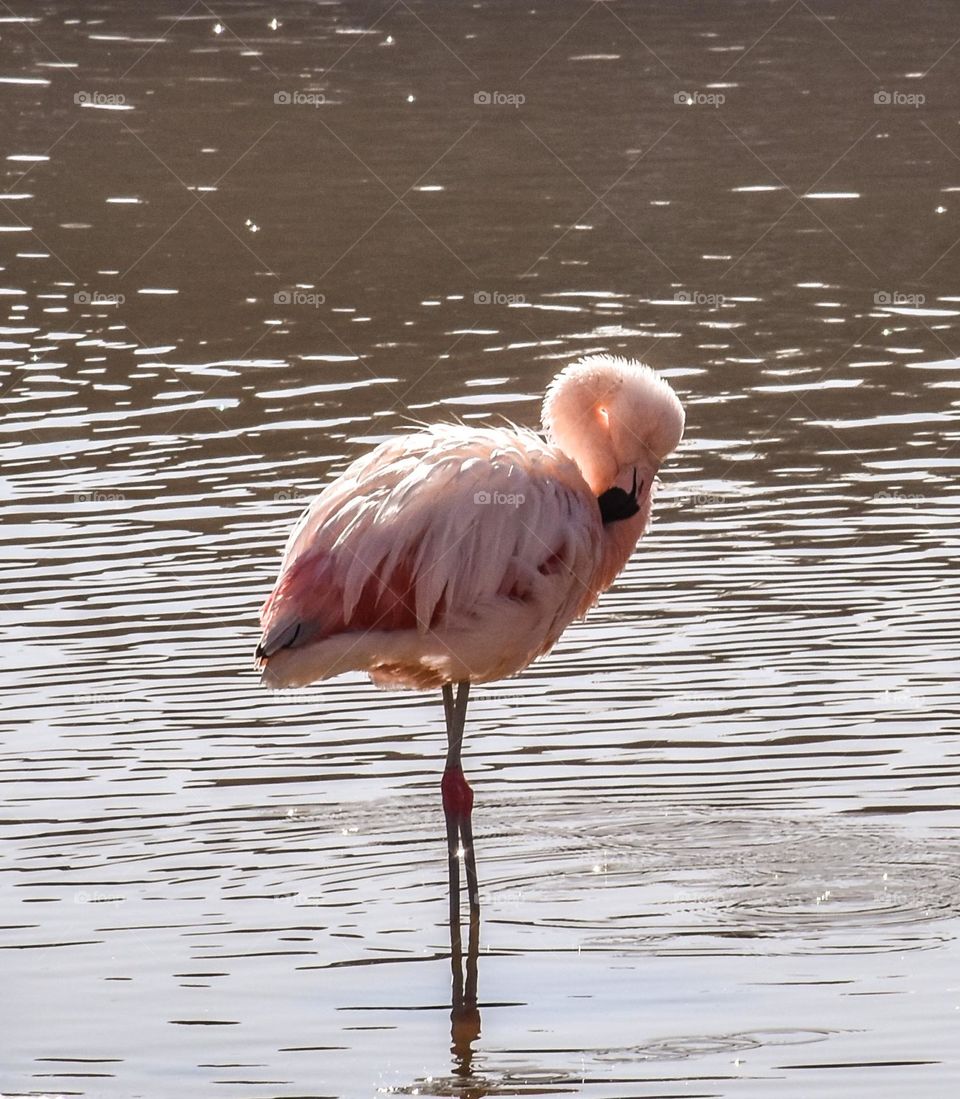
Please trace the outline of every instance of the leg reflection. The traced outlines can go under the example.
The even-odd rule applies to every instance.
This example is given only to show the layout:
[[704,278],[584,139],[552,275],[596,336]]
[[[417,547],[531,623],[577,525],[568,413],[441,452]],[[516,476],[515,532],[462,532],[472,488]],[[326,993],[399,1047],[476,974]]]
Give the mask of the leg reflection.
[[452,981],[451,1039],[454,1061],[453,1072],[462,1079],[472,1075],[473,1042],[479,1038],[481,1022],[477,1001],[479,935],[480,926],[479,908],[471,905],[466,963],[464,968],[459,910],[459,872],[454,882],[454,870],[451,864],[451,892],[450,925]]

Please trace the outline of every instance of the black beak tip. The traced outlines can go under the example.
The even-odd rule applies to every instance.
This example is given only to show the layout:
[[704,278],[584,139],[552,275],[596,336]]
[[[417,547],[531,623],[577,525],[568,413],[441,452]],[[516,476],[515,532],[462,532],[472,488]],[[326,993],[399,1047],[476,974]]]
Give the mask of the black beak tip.
[[635,515],[640,511],[639,494],[642,490],[642,482],[638,492],[637,471],[634,466],[632,486],[630,493],[618,487],[612,487],[597,497],[603,525],[629,518]]

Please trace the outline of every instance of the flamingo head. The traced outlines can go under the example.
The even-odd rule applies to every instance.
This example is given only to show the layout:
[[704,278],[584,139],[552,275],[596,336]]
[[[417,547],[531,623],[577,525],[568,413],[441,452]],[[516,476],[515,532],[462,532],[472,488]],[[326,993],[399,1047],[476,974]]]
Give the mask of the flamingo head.
[[662,462],[679,444],[684,428],[684,410],[672,388],[649,367],[638,362],[604,354],[588,356],[565,368],[550,384],[543,405],[543,425],[549,439],[576,462],[592,491],[599,496],[617,487],[625,493],[640,491],[648,494]]

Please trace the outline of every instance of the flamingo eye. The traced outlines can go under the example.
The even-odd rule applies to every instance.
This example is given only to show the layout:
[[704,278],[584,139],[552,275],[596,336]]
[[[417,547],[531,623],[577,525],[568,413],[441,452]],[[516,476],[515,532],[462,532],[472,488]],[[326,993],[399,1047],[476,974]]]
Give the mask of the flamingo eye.
[[605,407],[599,406],[597,409],[597,414],[599,419],[605,428],[609,425],[609,412]]

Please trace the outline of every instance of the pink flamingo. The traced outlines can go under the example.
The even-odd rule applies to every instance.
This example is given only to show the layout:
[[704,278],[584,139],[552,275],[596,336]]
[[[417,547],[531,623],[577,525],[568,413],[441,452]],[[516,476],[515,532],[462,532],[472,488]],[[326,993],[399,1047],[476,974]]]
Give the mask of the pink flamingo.
[[393,688],[442,688],[448,747],[441,789],[446,820],[453,916],[459,893],[458,849],[464,853],[472,925],[480,909],[471,819],[473,793],[462,772],[461,753],[469,686],[516,674],[553,646],[569,623],[587,612],[624,566],[649,522],[654,481],[662,461],[679,445],[684,425],[684,411],[672,388],[646,365],[606,355],[593,355],[565,368],[547,388],[542,418],[547,441],[528,429],[437,425],[386,441],[352,464],[313,500],[288,539],[276,586],[261,610],[262,637],[255,655],[268,687],[302,686],[352,670],[366,671],[377,686]]

